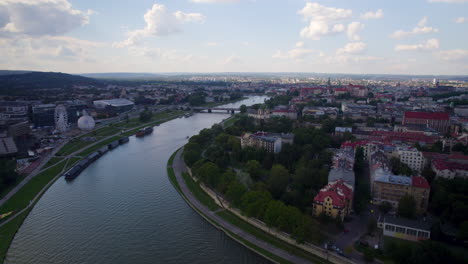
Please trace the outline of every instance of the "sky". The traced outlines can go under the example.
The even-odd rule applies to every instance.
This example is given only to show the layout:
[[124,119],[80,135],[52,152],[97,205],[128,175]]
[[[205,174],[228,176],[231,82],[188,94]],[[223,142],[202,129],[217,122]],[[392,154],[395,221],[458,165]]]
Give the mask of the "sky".
[[0,69],[15,70],[55,71],[73,73],[126,72],[307,72],[326,73],[468,75],[468,0],[339,0],[316,1],[294,0],[133,0],[0,0]]

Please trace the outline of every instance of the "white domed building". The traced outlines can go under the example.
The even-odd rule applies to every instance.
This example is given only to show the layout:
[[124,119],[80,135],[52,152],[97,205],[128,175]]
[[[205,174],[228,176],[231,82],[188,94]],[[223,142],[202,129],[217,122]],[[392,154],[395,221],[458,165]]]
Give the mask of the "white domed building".
[[86,131],[92,130],[95,126],[95,122],[93,118],[91,116],[87,115],[84,115],[78,119],[77,124],[79,129],[84,130],[88,130]]

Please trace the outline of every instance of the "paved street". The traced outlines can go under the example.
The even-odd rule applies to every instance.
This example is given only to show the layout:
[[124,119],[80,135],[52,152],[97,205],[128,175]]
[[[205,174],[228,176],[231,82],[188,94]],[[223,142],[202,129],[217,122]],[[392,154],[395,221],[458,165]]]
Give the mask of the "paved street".
[[294,263],[312,263],[312,262],[291,254],[264,241],[256,238],[256,237],[231,224],[211,211],[205,206],[198,201],[192,194],[185,183],[182,177],[182,172],[186,171],[186,167],[184,162],[181,157],[182,149],[177,152],[174,161],[173,166],[175,175],[178,183],[181,189],[185,196],[191,204],[204,214],[220,225],[225,229],[230,231],[261,248],[262,248],[284,259]]

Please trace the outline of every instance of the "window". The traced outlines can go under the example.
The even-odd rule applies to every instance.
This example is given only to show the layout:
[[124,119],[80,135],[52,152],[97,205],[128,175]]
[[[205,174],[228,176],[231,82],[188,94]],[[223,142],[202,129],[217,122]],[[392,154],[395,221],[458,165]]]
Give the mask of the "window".
[[418,237],[423,238],[429,238],[429,233],[428,232],[420,231],[418,233]]
[[406,229],[402,227],[397,226],[396,228],[396,232],[400,233],[405,234]]
[[416,236],[417,235],[417,231],[413,229],[407,229],[406,235],[407,234],[412,236]]
[[395,226],[387,224],[386,226],[385,224],[385,229],[388,231],[394,232],[395,230]]

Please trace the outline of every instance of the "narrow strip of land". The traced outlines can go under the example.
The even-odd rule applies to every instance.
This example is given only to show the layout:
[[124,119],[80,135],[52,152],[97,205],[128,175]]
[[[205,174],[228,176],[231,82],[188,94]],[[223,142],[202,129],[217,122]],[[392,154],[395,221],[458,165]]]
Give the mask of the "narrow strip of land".
[[187,171],[187,168],[181,156],[183,149],[180,149],[175,156],[173,163],[173,167],[176,179],[181,191],[189,203],[202,213],[220,226],[225,230],[230,232],[238,236],[252,244],[292,263],[312,263],[312,262],[297,256],[291,254],[284,250],[274,246],[264,241],[259,239],[251,234],[228,222],[209,209],[209,208],[199,202],[190,191],[185,182],[182,176],[183,172]]

